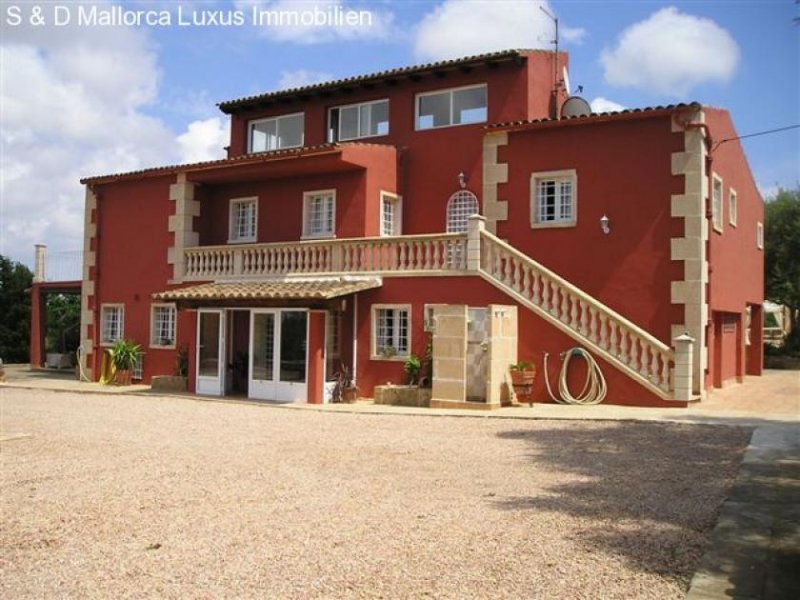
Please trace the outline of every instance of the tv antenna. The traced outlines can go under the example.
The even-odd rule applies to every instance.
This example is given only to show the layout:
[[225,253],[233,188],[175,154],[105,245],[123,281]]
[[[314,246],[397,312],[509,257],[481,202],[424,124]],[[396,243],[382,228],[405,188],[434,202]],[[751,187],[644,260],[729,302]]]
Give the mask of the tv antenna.
[[[555,29],[554,39],[549,42],[554,45],[553,77],[553,90],[554,106],[557,98],[558,80],[558,63],[559,41],[559,35],[558,18],[547,10],[540,3],[539,9],[548,17],[553,21]],[[556,113],[556,119],[558,116]]]

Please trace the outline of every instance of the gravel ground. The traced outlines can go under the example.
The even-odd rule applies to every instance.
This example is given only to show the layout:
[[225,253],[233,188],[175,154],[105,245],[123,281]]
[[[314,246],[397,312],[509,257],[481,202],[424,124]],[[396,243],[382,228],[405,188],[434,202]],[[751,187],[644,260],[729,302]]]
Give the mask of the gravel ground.
[[91,395],[0,389],[0,508],[0,594],[4,598],[534,598],[681,598],[704,550],[719,507],[734,476],[751,432],[733,427],[620,422],[575,422],[327,413],[173,398]]

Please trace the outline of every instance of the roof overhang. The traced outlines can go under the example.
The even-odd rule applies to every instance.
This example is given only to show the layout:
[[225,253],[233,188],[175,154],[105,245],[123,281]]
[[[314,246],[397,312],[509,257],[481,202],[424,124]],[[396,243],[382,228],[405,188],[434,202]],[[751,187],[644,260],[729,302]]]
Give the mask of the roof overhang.
[[378,161],[396,161],[397,151],[394,146],[383,144],[345,143],[304,147],[293,149],[249,154],[226,159],[182,165],[165,166],[124,173],[85,178],[81,180],[82,184],[94,185],[184,173],[188,181],[200,183],[216,183],[229,181],[260,180],[302,175],[312,172],[316,174],[360,170],[368,168]]
[[589,125],[664,117],[679,112],[692,112],[702,109],[702,104],[694,102],[671,105],[629,109],[617,112],[593,113],[588,115],[568,117],[497,123],[485,126],[486,132],[510,132]]
[[152,295],[154,300],[176,302],[183,307],[237,306],[305,305],[323,305],[331,300],[382,286],[382,280],[376,277],[364,278],[312,278],[229,282],[212,282],[164,291]]
[[518,65],[524,64],[526,56],[538,50],[527,50],[511,49],[450,60],[387,70],[361,76],[352,77],[290,89],[266,93],[222,102],[217,105],[225,114],[236,114],[267,109],[277,104],[284,104],[297,101],[307,101],[315,97],[329,97],[337,93],[347,94],[364,89],[368,90],[373,89],[378,85],[395,85],[404,79],[416,81],[427,75],[442,77],[449,72],[467,72],[478,67],[495,67],[502,63],[512,62]]

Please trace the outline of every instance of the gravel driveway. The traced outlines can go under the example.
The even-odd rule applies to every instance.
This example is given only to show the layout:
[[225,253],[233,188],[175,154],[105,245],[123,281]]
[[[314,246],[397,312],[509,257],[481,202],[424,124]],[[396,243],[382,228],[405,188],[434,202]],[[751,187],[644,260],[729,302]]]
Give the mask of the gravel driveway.
[[555,598],[682,598],[705,546],[719,506],[735,474],[750,432],[740,428],[649,423],[546,421],[330,413],[176,398],[88,395],[0,389],[0,508],[0,596],[7,598]]

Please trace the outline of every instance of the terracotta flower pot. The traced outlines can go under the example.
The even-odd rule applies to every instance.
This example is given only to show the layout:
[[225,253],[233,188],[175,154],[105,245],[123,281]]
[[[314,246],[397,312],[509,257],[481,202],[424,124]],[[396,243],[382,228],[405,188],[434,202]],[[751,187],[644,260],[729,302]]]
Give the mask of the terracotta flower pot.
[[132,377],[132,370],[117,370],[115,376],[115,382],[117,385],[124,386],[131,385]]
[[535,370],[522,371],[512,370],[510,372],[512,385],[516,388],[517,387],[528,386],[532,386],[535,378]]

